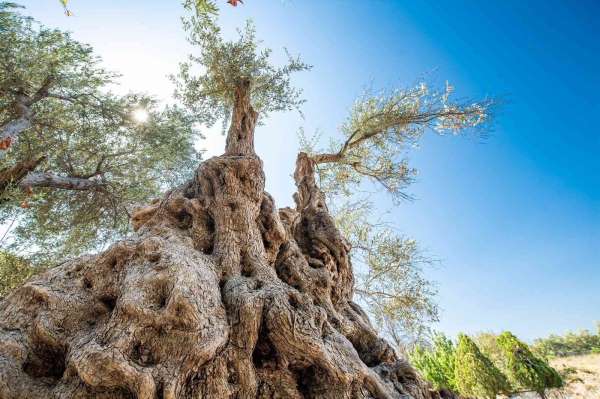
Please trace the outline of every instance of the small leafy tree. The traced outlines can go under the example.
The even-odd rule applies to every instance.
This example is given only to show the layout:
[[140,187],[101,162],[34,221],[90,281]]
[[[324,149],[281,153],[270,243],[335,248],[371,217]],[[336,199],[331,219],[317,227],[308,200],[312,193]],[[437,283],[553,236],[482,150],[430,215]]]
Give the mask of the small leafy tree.
[[433,385],[437,389],[445,389],[455,391],[457,388],[455,376],[456,350],[453,342],[442,333],[436,333],[433,338],[431,346],[417,345],[410,354],[410,359],[413,366],[419,370],[423,377]]
[[482,128],[489,120],[492,101],[460,102],[452,100],[453,87],[447,84],[445,89],[441,91],[433,89],[423,82],[414,87],[386,91],[379,93],[366,92],[363,96],[356,100],[347,118],[341,126],[341,139],[334,137],[325,151],[318,151],[314,148],[311,157],[316,164],[320,182],[325,191],[337,195],[351,195],[364,178],[381,186],[397,200],[412,198],[405,190],[414,180],[416,170],[410,166],[407,157],[407,152],[414,147],[429,129],[442,135],[448,133],[459,134],[473,128]]
[[559,373],[553,368],[543,359],[533,354],[528,346],[511,333],[507,331],[502,333],[498,338],[498,344],[502,351],[508,376],[514,386],[527,390],[531,390],[537,392],[541,398],[545,398],[545,390],[551,388],[558,388],[563,386],[563,381]]
[[[301,97],[301,90],[294,88],[290,81],[291,74],[312,68],[297,57],[288,56],[288,62],[280,67],[274,67],[270,61],[271,50],[267,48],[260,48],[261,42],[256,39],[255,29],[252,23],[248,22],[243,30],[238,30],[238,39],[234,41],[227,41],[222,38],[221,31],[210,14],[192,14],[184,20],[184,27],[188,34],[188,41],[199,48],[199,55],[190,55],[187,62],[181,63],[178,75],[171,77],[176,84],[176,97],[192,110],[198,121],[209,127],[220,120],[224,129],[230,122],[235,103],[241,97],[248,97],[249,104],[255,113],[258,120],[273,111],[297,110],[304,101]],[[200,68],[203,73],[195,73],[195,68]]]
[[458,391],[461,395],[480,398],[495,399],[499,393],[508,392],[510,387],[506,377],[502,373],[499,369],[495,367],[491,360],[484,355],[479,349],[473,340],[463,334],[459,334],[456,352],[455,369],[455,380]]

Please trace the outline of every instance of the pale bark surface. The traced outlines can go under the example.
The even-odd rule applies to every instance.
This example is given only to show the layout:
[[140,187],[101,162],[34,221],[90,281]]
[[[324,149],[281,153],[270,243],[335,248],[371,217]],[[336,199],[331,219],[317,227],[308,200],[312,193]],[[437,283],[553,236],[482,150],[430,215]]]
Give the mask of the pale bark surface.
[[185,398],[400,398],[431,399],[449,396],[431,391],[405,360],[399,358],[387,342],[377,336],[365,313],[353,301],[353,276],[348,245],[335,226],[314,180],[314,161],[305,154],[299,154],[295,176],[297,187],[296,208],[277,209],[271,196],[265,192],[262,162],[253,151],[253,133],[256,116],[243,90],[238,95],[225,155],[202,162],[190,183],[166,195],[162,200],[138,210],[132,217],[137,236],[117,243],[99,255],[83,257],[66,263],[36,277],[0,302],[0,399],[35,398],[166,399]]

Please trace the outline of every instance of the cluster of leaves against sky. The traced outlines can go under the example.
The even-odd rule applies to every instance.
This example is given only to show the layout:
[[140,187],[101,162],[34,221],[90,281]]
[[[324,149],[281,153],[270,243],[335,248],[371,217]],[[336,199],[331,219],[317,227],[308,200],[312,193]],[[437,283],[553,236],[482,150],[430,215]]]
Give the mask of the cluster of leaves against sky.
[[[21,15],[13,8],[3,5],[1,12],[0,49],[0,124],[3,143],[10,142],[10,147],[2,151],[0,163],[0,193],[2,197],[1,220],[15,227],[9,239],[14,251],[35,253],[38,263],[95,249],[127,232],[132,208],[165,190],[169,185],[182,181],[200,159],[192,144],[201,136],[193,128],[193,118],[179,106],[160,107],[153,98],[137,94],[118,96],[110,93],[107,88],[117,75],[104,70],[90,47],[74,41],[67,33],[44,27]],[[150,114],[146,124],[137,123],[132,117],[132,111],[141,106]],[[11,129],[17,122],[22,123],[22,129]]]
[[[68,34],[42,26],[17,12],[12,6],[1,2],[0,59],[0,132],[7,145],[1,150],[0,183],[2,198],[1,221],[15,226],[9,240],[13,251],[30,255],[35,262],[49,264],[55,259],[97,249],[129,232],[129,215],[136,204],[146,202],[159,193],[184,181],[200,160],[192,144],[201,137],[193,126],[210,126],[221,120],[226,127],[230,117],[237,85],[242,81],[250,81],[250,98],[261,122],[273,111],[300,110],[303,100],[301,90],[292,86],[291,75],[311,68],[298,57],[289,56],[286,65],[274,66],[270,60],[271,50],[262,47],[250,22],[239,32],[238,40],[224,41],[216,21],[212,2],[183,1],[189,15],[183,21],[189,40],[197,49],[172,77],[179,105],[162,107],[150,97],[139,95],[115,96],[106,89],[116,76],[102,68],[92,49],[73,40]],[[337,134],[330,134],[329,146],[322,146],[320,138],[301,136],[302,151],[307,152],[316,166],[320,187],[326,194],[332,210],[336,211],[338,224],[352,244],[359,277],[356,291],[382,328],[399,342],[403,331],[419,331],[425,323],[437,319],[433,285],[423,277],[421,266],[427,263],[414,241],[397,234],[389,225],[372,222],[375,212],[369,200],[355,197],[359,187],[381,187],[397,201],[409,198],[405,188],[413,181],[415,170],[408,164],[407,153],[427,131],[456,134],[486,125],[491,101],[459,103],[451,99],[451,85],[438,92],[423,83],[407,89],[391,89],[358,98]],[[141,106],[149,112],[148,122],[139,124],[130,115]]]

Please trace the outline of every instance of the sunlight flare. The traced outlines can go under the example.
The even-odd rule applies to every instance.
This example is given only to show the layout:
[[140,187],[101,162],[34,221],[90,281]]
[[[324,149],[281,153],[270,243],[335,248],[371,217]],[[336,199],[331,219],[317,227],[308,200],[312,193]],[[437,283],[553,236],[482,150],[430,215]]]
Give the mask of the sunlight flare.
[[148,121],[149,115],[148,111],[143,108],[138,108],[133,111],[132,116],[134,120],[138,123],[144,123]]

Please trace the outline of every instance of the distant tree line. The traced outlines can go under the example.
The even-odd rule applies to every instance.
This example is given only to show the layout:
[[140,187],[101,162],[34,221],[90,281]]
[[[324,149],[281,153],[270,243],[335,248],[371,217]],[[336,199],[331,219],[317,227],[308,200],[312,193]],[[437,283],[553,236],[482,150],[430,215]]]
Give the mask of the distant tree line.
[[597,326],[597,330],[596,334],[588,330],[582,330],[578,332],[569,332],[562,336],[553,334],[546,338],[540,338],[535,340],[531,348],[537,353],[548,358],[587,354],[592,353],[600,353],[600,321]]
[[545,358],[534,353],[528,345],[508,331],[498,335],[486,333],[472,338],[463,334],[459,335],[456,343],[442,334],[436,334],[429,346],[417,345],[410,355],[411,362],[436,389],[454,391],[466,397],[488,399],[494,399],[499,395],[510,395],[522,392],[536,392],[542,398],[546,398],[545,393],[547,389],[563,387],[563,379],[559,373],[549,365]]

